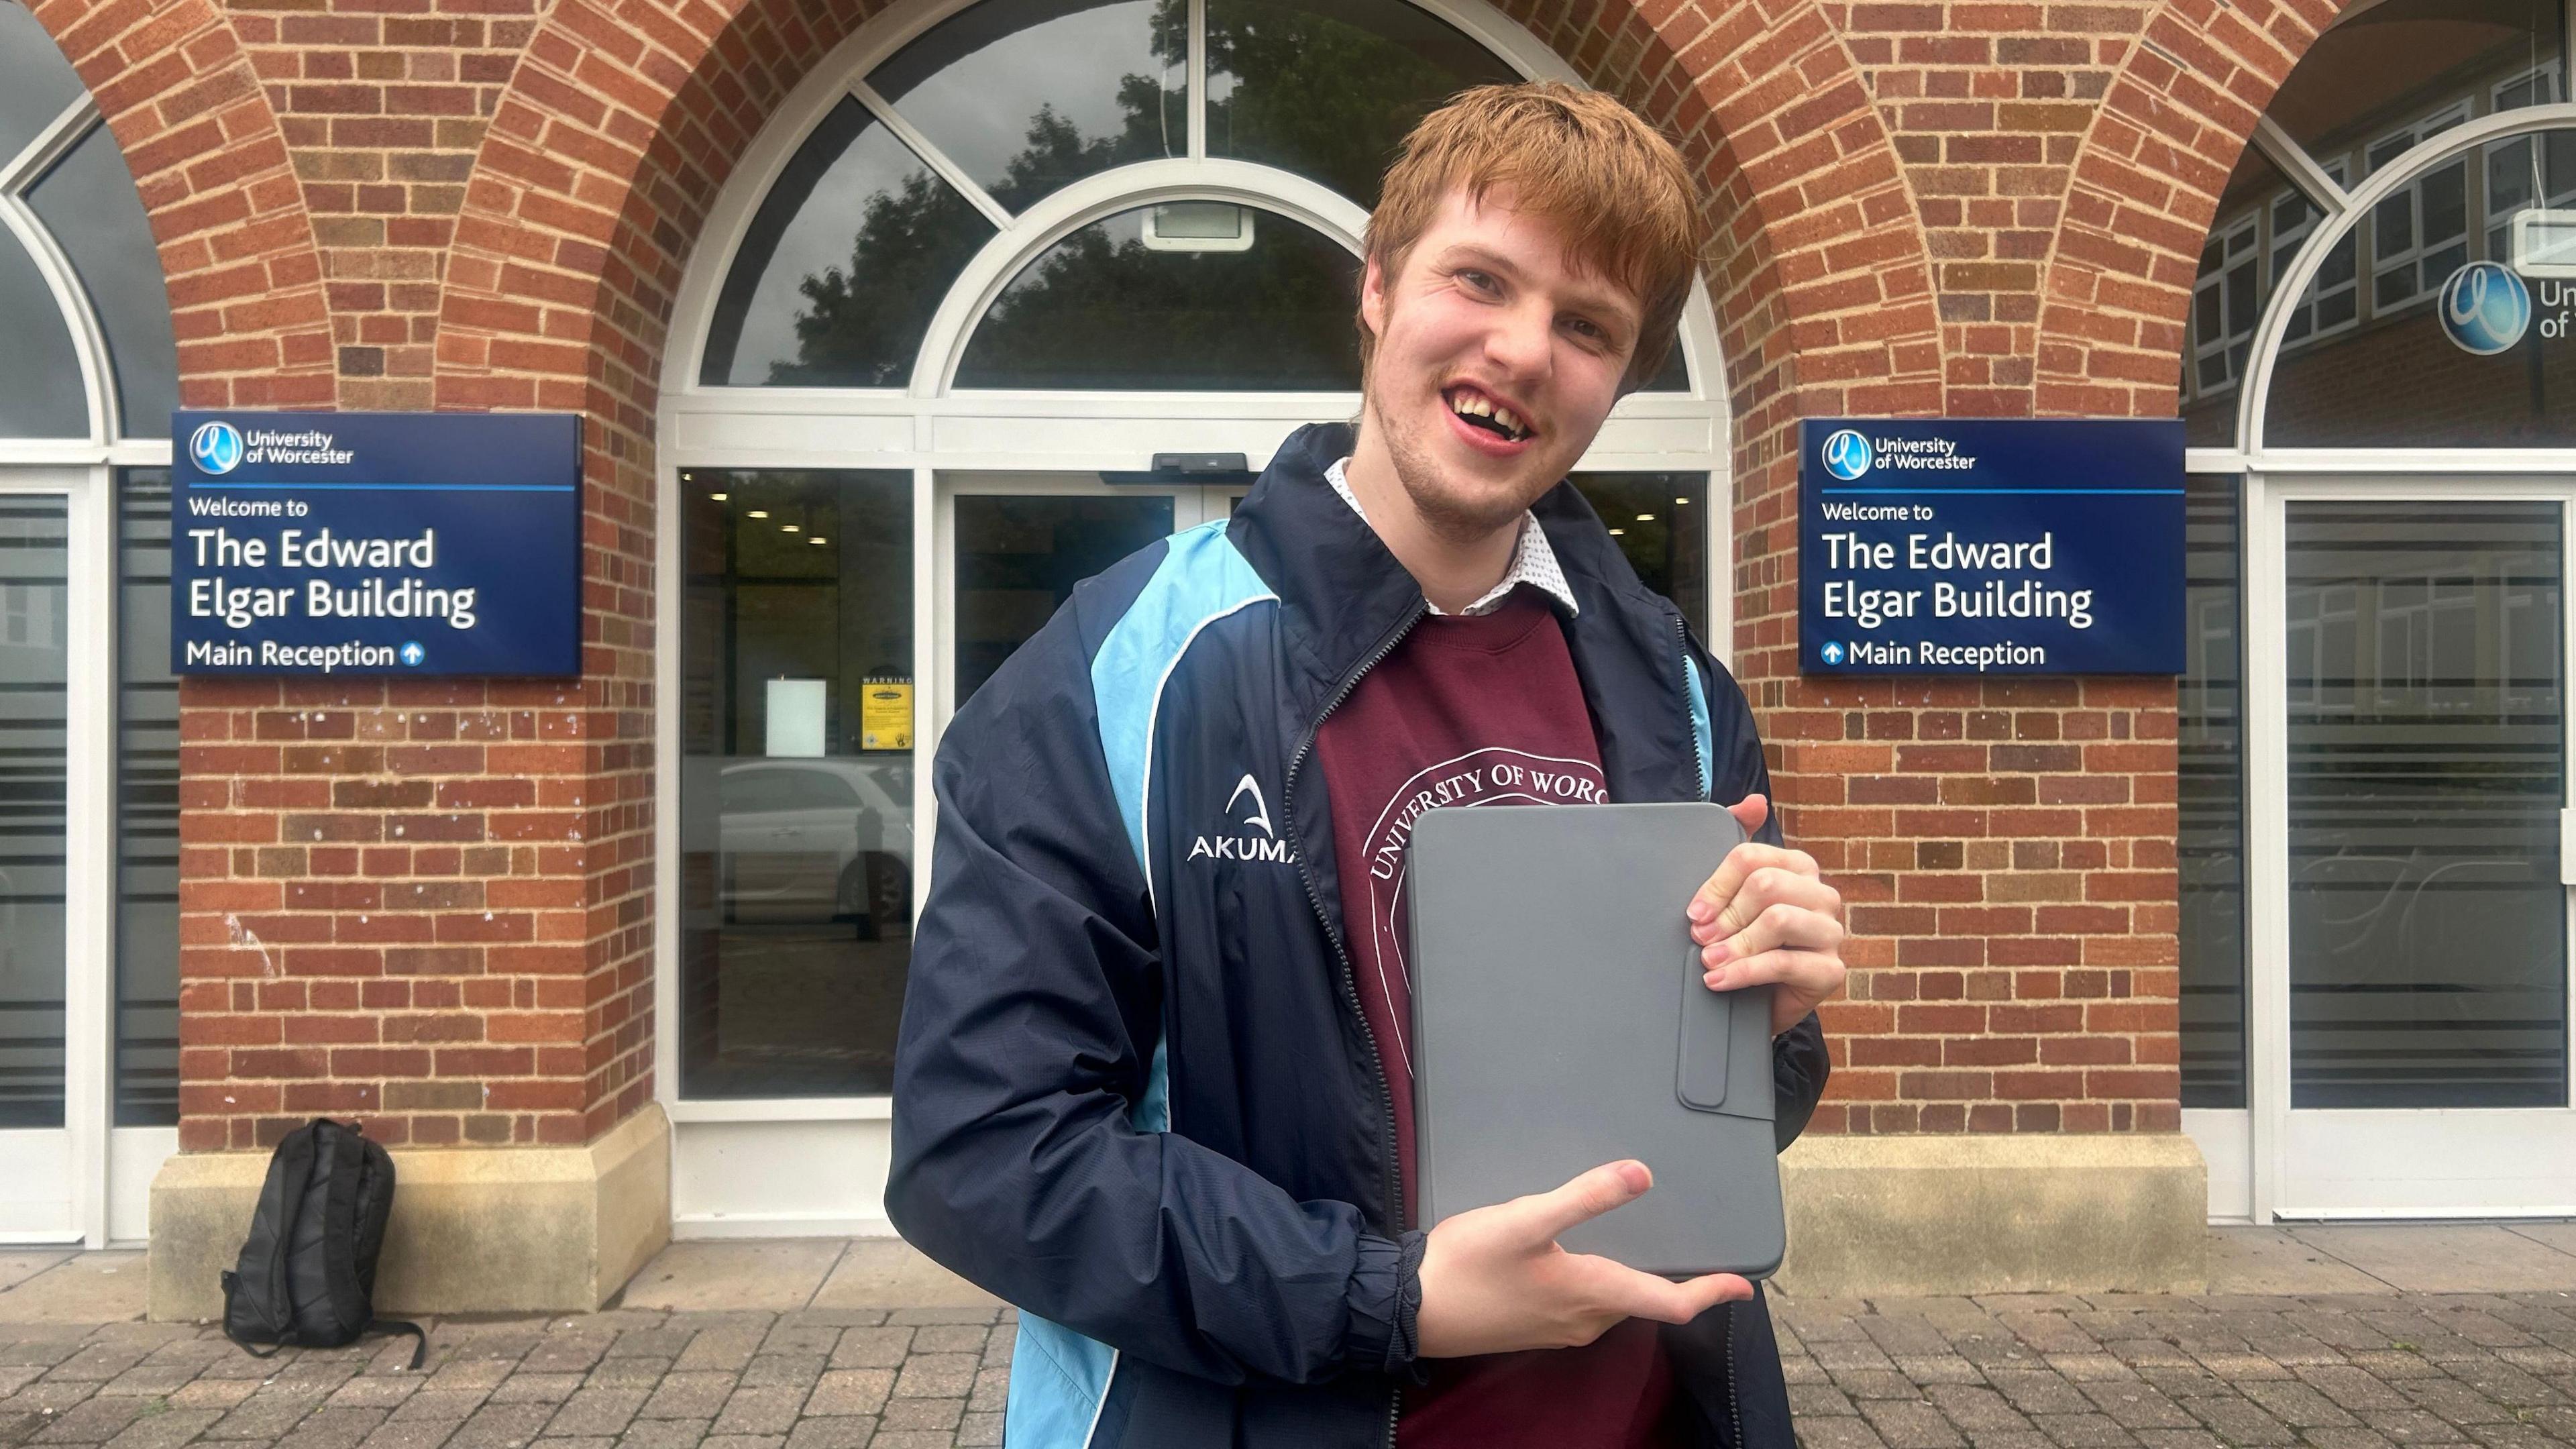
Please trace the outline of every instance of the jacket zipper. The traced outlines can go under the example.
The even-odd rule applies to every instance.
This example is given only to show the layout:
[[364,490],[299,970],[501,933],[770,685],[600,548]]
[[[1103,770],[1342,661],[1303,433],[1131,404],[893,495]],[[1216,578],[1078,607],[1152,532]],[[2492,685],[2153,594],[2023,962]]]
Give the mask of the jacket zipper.
[[[1340,934],[1323,905],[1307,856],[1301,851],[1297,864],[1308,901],[1334,950],[1341,971],[1344,1000],[1359,1024],[1379,1089],[1383,1130],[1382,1145],[1388,1167],[1386,1217],[1401,1230],[1407,1225],[1402,1210],[1402,1169],[1394,1133],[1392,1092],[1380,1051],[1357,991],[1355,969]],[[1342,681],[1305,733],[1291,759],[1288,771],[1290,810],[1296,809],[1298,775],[1326,720],[1343,703],[1368,671],[1394,651],[1428,609],[1417,604]],[[1713,779],[1713,760],[1704,760],[1688,704],[1691,676],[1686,620],[1677,614],[1671,616],[1679,646],[1682,698],[1698,778]],[[1724,1350],[1729,1408],[1737,1449],[1742,1449],[1743,1435],[1733,1352],[1731,1311],[1729,1307]],[[1403,1388],[1399,1383],[1390,1393],[1383,1443],[1393,1449],[1400,1419]]]
[[[1332,946],[1341,971],[1344,998],[1356,1021],[1368,1050],[1380,1097],[1384,1160],[1387,1164],[1385,1218],[1401,1232],[1406,1226],[1402,1206],[1402,1170],[1393,1121],[1392,1089],[1383,1064],[1383,1057],[1357,991],[1355,969],[1341,935],[1324,907],[1306,852],[1300,851],[1297,865],[1309,903]],[[1288,787],[1292,826],[1303,838],[1303,828],[1295,820],[1298,774],[1316,741],[1322,724],[1346,699],[1367,672],[1394,651],[1428,609],[1418,602],[1344,679],[1305,732],[1288,766]],[[1393,1449],[1403,1396],[1400,1382],[1390,1393],[1383,1443]]]
[[1703,757],[1696,718],[1690,707],[1693,685],[1693,666],[1689,650],[1686,619],[1678,613],[1670,614],[1679,647],[1681,699],[1685,715],[1685,727],[1691,738],[1696,780],[1703,782],[1699,795],[1705,799],[1714,792],[1713,738],[1709,744],[1710,754]]
[[1733,1306],[1729,1304],[1720,1306],[1719,1311],[1726,1314],[1722,1327],[1722,1359],[1725,1365],[1727,1378],[1728,1404],[1733,1434],[1732,1449],[1747,1449],[1742,1421],[1733,1330]]

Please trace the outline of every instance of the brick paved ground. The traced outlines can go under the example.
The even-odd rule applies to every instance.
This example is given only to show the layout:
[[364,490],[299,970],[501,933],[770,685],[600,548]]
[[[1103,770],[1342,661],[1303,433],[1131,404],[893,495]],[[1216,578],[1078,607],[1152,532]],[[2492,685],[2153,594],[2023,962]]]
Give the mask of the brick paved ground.
[[[409,1340],[254,1360],[204,1329],[180,1325],[0,1324],[0,1446],[105,1445],[112,1449],[521,1449],[905,1449],[998,1444],[1012,1337],[1007,1310],[935,1309],[716,1313],[626,1311],[553,1319],[437,1323],[428,1371],[402,1373]],[[1893,1449],[2268,1446],[2478,1445],[2496,1449],[2576,1443],[2576,1294],[2463,1296],[2017,1298],[1783,1302],[1777,1316],[1803,1442],[1815,1449],[1886,1445]]]

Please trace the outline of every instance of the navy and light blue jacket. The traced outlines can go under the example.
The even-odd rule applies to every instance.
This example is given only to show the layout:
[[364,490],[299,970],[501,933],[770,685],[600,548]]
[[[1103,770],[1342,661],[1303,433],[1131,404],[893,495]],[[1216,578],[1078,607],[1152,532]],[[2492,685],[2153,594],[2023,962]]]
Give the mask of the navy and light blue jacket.
[[[1233,516],[1154,544],[1092,579],[954,715],[934,765],[938,825],[932,885],[916,937],[896,1063],[888,1216],[926,1254],[1022,1309],[1005,1422],[1011,1449],[1335,1449],[1387,1445],[1413,1367],[1422,1233],[1403,1221],[1387,1088],[1344,953],[1327,793],[1311,748],[1320,722],[1427,611],[1414,580],[1321,476],[1352,444],[1347,425],[1296,432]],[[1669,602],[1644,588],[1579,492],[1561,483],[1534,508],[1581,607],[1563,623],[1613,800],[1740,799],[1769,785],[1747,702]],[[1759,1302],[1726,1306],[1665,1334],[1705,1445],[1790,1445],[1787,1398],[1767,1316]],[[1810,1117],[1828,1068],[1813,1016],[1774,1043],[1781,1143]]]

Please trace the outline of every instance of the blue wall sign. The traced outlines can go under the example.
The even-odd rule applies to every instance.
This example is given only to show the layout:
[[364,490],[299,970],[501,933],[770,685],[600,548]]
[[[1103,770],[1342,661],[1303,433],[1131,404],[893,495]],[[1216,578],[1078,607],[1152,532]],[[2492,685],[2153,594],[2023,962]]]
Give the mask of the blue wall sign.
[[2184,439],[2182,423],[2168,420],[1824,420],[1801,424],[1800,658],[1804,673],[1984,674],[2180,673],[2184,666]]
[[581,418],[565,414],[273,413],[183,411],[175,414],[171,586],[173,670],[188,675],[358,675],[569,676],[581,673]]

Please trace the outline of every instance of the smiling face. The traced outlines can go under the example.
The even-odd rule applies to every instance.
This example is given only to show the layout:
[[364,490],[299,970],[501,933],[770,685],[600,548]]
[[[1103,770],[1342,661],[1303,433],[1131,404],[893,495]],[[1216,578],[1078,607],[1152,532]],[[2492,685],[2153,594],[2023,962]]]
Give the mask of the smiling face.
[[1454,188],[1388,277],[1374,256],[1364,271],[1360,316],[1374,339],[1365,391],[1360,449],[1382,449],[1415,509],[1436,533],[1468,543],[1507,526],[1567,473],[1589,445],[1616,400],[1639,336],[1643,307],[1630,291],[1605,275],[1571,264],[1562,232],[1548,220],[1515,210],[1508,188],[1490,189],[1479,203],[1464,186]]

